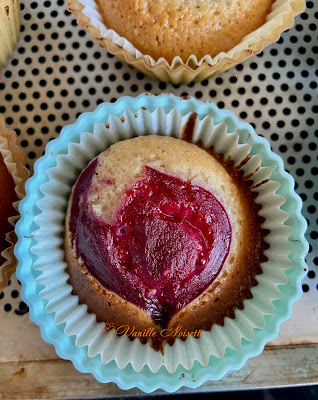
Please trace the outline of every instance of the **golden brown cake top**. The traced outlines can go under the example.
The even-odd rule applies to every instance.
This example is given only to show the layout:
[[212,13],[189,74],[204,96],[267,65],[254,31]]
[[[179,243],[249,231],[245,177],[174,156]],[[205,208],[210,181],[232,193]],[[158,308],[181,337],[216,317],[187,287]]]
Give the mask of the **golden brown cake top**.
[[107,28],[112,29],[132,43],[142,54],[151,56],[156,60],[163,57],[170,63],[175,56],[180,56],[185,63],[190,55],[195,55],[198,60],[207,55],[214,57],[221,52],[227,52],[240,42],[243,37],[252,32],[264,24],[272,6],[272,0],[138,0],[96,0]]

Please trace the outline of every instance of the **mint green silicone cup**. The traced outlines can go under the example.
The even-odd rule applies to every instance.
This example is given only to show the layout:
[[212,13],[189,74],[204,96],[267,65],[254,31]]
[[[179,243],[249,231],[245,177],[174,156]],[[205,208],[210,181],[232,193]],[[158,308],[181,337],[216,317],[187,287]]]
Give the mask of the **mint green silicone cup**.
[[[193,388],[200,386],[207,380],[219,380],[229,371],[241,368],[249,357],[256,356],[262,352],[266,342],[275,338],[278,334],[280,324],[291,316],[293,302],[301,296],[301,279],[305,276],[307,268],[304,259],[309,247],[304,237],[307,225],[301,214],[302,201],[294,191],[294,179],[284,171],[282,159],[271,151],[269,144],[266,140],[258,136],[249,124],[238,121],[232,112],[218,109],[213,103],[203,103],[191,98],[183,99],[167,94],[156,96],[144,94],[136,98],[124,97],[112,104],[106,103],[100,104],[94,112],[82,114],[75,124],[64,127],[59,138],[50,142],[47,146],[45,155],[36,162],[34,175],[26,184],[26,196],[20,203],[21,218],[16,227],[16,232],[19,239],[14,251],[18,260],[17,276],[22,284],[22,298],[29,306],[31,320],[40,326],[43,339],[54,345],[58,355],[62,358],[70,360],[80,372],[92,373],[99,382],[114,382],[121,388],[125,390],[136,387],[148,393],[160,388],[172,393],[182,386]],[[89,359],[86,347],[76,347],[75,336],[64,334],[65,323],[58,325],[54,322],[55,314],[44,311],[48,301],[42,299],[39,294],[43,286],[37,283],[36,278],[41,274],[32,267],[37,258],[30,250],[37,243],[33,236],[38,228],[33,219],[42,212],[35,204],[42,198],[41,185],[49,181],[47,170],[56,166],[56,155],[67,153],[69,143],[78,143],[81,132],[92,132],[95,122],[106,123],[110,114],[121,117],[124,110],[128,109],[135,113],[143,106],[152,113],[159,106],[167,113],[176,108],[183,116],[190,112],[197,112],[199,120],[210,114],[215,124],[226,122],[229,132],[239,132],[239,143],[247,143],[251,145],[251,155],[260,154],[262,158],[262,166],[270,166],[274,170],[270,178],[281,183],[277,193],[285,197],[286,201],[280,208],[289,213],[289,219],[284,223],[294,229],[288,241],[294,244],[294,249],[289,257],[293,264],[293,268],[285,270],[289,283],[279,286],[282,298],[273,302],[275,312],[271,315],[265,315],[265,329],[254,329],[254,340],[243,339],[238,350],[227,348],[224,357],[218,358],[211,356],[208,366],[203,366],[196,361],[190,371],[179,365],[175,373],[170,374],[162,366],[155,374],[146,366],[137,374],[129,363],[124,369],[119,369],[113,360],[108,365],[103,364],[99,355]]]

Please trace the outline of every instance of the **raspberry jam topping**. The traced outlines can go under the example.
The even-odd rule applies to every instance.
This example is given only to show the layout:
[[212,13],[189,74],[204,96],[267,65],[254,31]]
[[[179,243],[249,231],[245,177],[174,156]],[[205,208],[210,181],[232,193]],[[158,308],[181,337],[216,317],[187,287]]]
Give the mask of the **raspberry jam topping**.
[[111,224],[94,214],[87,201],[92,180],[99,161],[95,158],[82,173],[74,188],[69,227],[72,235],[73,245],[90,273],[98,279],[103,286],[143,309],[162,327],[166,326],[173,315],[201,294],[214,280],[222,268],[229,252],[231,237],[231,225],[226,211],[213,194],[203,188],[158,171],[149,167],[145,167],[145,178],[136,182],[134,186],[125,193],[116,215],[115,223]]

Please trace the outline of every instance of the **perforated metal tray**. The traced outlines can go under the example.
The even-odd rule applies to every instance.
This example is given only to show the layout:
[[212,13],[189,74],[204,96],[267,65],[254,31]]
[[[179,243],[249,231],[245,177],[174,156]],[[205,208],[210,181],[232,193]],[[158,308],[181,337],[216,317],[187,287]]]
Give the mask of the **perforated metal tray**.
[[[283,35],[278,42],[268,47],[260,54],[213,79],[194,84],[177,86],[152,80],[123,63],[92,40],[86,32],[77,26],[75,17],[65,10],[65,1],[31,1],[23,0],[21,6],[22,27],[18,45],[7,66],[0,71],[0,113],[4,115],[8,126],[16,130],[20,144],[26,152],[28,167],[32,174],[34,161],[42,155],[48,141],[58,136],[63,125],[73,123],[81,112],[93,110],[102,101],[112,102],[124,95],[136,96],[144,91],[156,94],[169,91],[177,95],[190,95],[202,100],[212,100],[221,108],[232,110],[239,118],[252,124],[258,133],[268,139],[273,150],[283,158],[286,168],[294,177],[296,190],[304,200],[303,213],[308,222],[307,238],[310,244],[310,251],[307,257],[308,273],[303,282],[303,296],[294,307],[293,317],[283,325],[279,338],[272,343],[277,345],[306,342],[318,343],[318,151],[318,91],[317,86],[318,76],[317,47],[318,14],[312,1],[307,1],[307,10],[296,19],[295,26]],[[19,293],[19,285],[14,276],[11,283],[0,295],[0,317],[27,318],[28,308],[21,300]]]

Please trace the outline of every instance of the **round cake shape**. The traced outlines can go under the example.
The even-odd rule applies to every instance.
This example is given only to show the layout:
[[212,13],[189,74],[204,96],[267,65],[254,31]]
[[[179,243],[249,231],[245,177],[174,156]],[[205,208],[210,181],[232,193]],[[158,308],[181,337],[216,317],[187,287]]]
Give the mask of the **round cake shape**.
[[[305,219],[300,215],[301,200],[294,192],[293,178],[284,171],[282,160],[273,154],[266,140],[258,136],[250,125],[239,121],[230,111],[218,109],[213,103],[199,102],[194,99],[183,100],[171,95],[154,96],[142,95],[135,98],[123,98],[114,103],[102,104],[93,112],[84,114],[76,123],[63,128],[59,138],[49,143],[45,156],[35,165],[35,173],[28,186],[28,195],[21,205],[21,222],[17,227],[19,242],[15,249],[19,259],[18,279],[22,282],[22,297],[29,305],[33,320],[40,326],[43,338],[54,345],[61,357],[72,360],[78,371],[91,373],[101,382],[114,382],[124,389],[135,387],[147,392],[160,388],[169,391],[176,390],[181,386],[196,387],[208,379],[219,380],[228,371],[242,367],[248,358],[260,354],[266,342],[277,336],[280,323],[291,315],[291,304],[301,295],[301,280],[304,276],[306,245],[304,234],[306,227]],[[71,294],[72,288],[67,282],[70,276],[66,272],[65,253],[62,247],[66,208],[75,180],[91,160],[115,142],[140,135],[161,134],[183,138],[184,127],[194,111],[199,114],[191,139],[194,143],[200,143],[206,148],[214,146],[215,154],[224,154],[224,160],[231,159],[251,182],[250,188],[259,194],[255,200],[262,207],[259,212],[265,219],[262,226],[270,230],[265,237],[270,247],[265,251],[268,261],[261,264],[263,273],[256,277],[258,285],[252,288],[253,299],[244,301],[244,309],[235,311],[235,319],[224,318],[224,326],[213,325],[211,332],[204,332],[204,337],[197,339],[190,337],[186,341],[176,340],[173,346],[164,346],[164,354],[153,351],[149,342],[145,347],[136,339],[131,344],[127,336],[116,337],[113,331],[107,337],[100,335],[105,324],[96,322],[96,315],[87,313],[87,306],[78,302],[78,297]]]
[[111,0],[96,0],[106,27],[115,31],[130,42],[142,53],[150,56],[156,60],[163,58],[170,63],[178,55],[185,63],[191,55],[195,55],[198,60],[207,55],[213,57],[222,52],[226,52],[235,47],[243,37],[252,32],[264,24],[272,6],[272,0],[224,0],[220,1],[214,0],[144,0],[140,1],[132,0],[119,0],[115,2]]
[[256,285],[255,275],[261,273],[260,263],[263,257],[264,243],[258,208],[254,201],[256,195],[251,192],[241,173],[229,162],[213,156],[213,150],[207,151],[183,140],[159,136],[142,136],[116,143],[93,160],[83,171],[73,189],[68,208],[65,226],[65,252],[74,294],[78,295],[81,303],[87,304],[89,312],[95,313],[99,321],[113,323],[115,327],[130,326],[141,332],[150,328],[158,333],[157,340],[152,339],[154,347],[159,349],[164,338],[163,330],[180,329],[184,331],[210,330],[213,324],[222,325],[226,316],[234,318],[234,309],[243,307],[242,300],[251,297],[250,288]]

